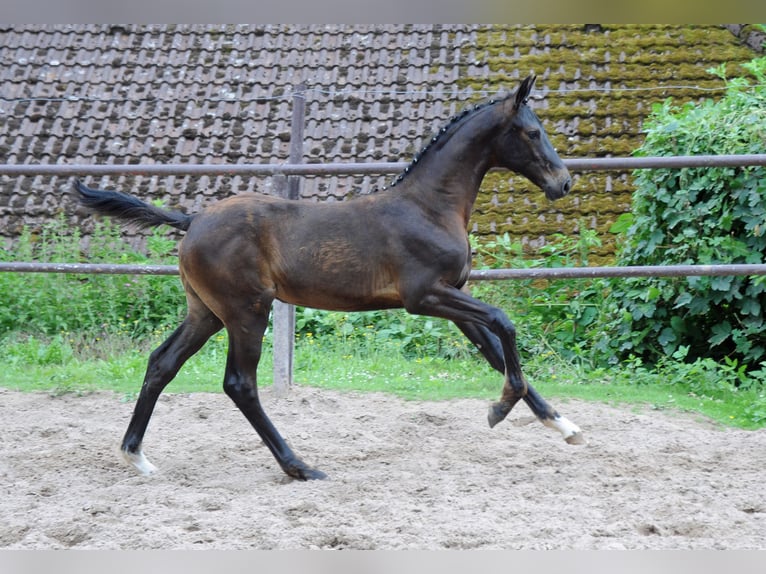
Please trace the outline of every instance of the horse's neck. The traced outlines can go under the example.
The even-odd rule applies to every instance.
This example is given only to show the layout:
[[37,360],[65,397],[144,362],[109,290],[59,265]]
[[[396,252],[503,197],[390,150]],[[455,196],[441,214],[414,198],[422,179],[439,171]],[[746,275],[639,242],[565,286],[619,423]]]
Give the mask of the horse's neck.
[[[486,118],[468,118],[468,120],[455,128],[455,133],[442,135],[445,139],[427,151],[403,182],[409,185],[409,192],[418,198],[418,202],[433,209],[451,209],[459,212],[465,221],[466,225],[485,174],[493,165],[490,144],[494,134],[494,126]],[[490,110],[477,113],[488,114]]]

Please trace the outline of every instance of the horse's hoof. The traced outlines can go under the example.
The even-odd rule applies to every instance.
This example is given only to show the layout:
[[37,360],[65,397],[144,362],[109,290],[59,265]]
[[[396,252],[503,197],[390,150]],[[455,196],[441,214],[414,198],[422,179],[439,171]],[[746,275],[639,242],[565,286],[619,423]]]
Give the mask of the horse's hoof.
[[134,453],[123,449],[122,454],[124,459],[135,467],[135,468],[141,475],[148,476],[155,474],[159,470],[146,458],[141,449]]
[[314,469],[307,469],[304,480],[323,480],[327,478],[327,476],[324,472]]
[[322,480],[327,478],[327,476],[324,472],[314,469],[308,467],[292,472],[288,472],[288,475],[295,479],[303,481],[314,480]]
[[505,419],[509,411],[502,403],[494,403],[489,407],[488,416],[488,422],[491,429],[500,422]]
[[571,445],[582,445],[587,444],[587,440],[582,432],[577,432],[565,438],[566,442]]
[[327,478],[327,475],[323,472],[312,468],[307,465],[302,463],[289,466],[284,469],[287,475],[295,479],[303,481],[312,480],[322,480]]

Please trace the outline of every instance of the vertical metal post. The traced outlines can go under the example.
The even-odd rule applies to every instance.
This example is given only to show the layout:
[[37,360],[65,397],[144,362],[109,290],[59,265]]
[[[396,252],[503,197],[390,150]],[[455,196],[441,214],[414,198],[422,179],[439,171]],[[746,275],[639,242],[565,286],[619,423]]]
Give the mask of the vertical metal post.
[[[273,308],[273,347],[274,351],[273,370],[273,380],[275,396],[286,397],[293,382],[293,363],[295,340],[295,309],[293,305],[286,304],[275,300]],[[298,84],[293,93],[293,101],[289,159],[289,163],[294,164],[302,163],[303,157],[303,148],[305,113],[305,92],[307,87],[303,84]],[[300,176],[288,176],[285,189],[284,180],[274,183],[279,186],[281,195],[289,199],[296,200],[300,198]]]

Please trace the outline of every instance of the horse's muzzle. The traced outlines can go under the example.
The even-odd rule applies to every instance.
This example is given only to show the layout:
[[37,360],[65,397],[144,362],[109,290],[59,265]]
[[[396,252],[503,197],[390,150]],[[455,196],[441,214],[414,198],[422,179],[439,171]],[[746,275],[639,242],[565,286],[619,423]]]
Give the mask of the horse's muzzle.
[[567,175],[558,185],[545,186],[544,190],[546,197],[550,200],[555,200],[564,197],[571,191],[572,183],[571,177]]

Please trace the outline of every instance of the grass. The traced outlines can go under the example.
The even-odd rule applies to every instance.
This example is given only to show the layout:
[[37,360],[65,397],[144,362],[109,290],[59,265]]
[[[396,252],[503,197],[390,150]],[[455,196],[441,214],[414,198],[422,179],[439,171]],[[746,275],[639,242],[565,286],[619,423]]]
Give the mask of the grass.
[[[555,400],[568,398],[653,409],[698,413],[724,425],[752,429],[766,427],[766,402],[762,385],[736,387],[726,381],[727,373],[720,366],[698,362],[689,366],[674,360],[650,369],[635,361],[605,369],[565,360],[551,351],[528,359],[525,368],[529,381],[545,396]],[[446,400],[456,398],[476,398],[492,401],[499,396],[503,378],[477,356],[467,355],[458,359],[434,358],[428,356],[406,357],[394,345],[360,348],[336,342],[324,344],[310,337],[298,340],[295,359],[295,377],[297,384],[343,391],[391,393],[411,400]],[[156,333],[151,339],[140,343],[129,337],[116,335],[87,339],[80,335],[61,335],[49,338],[14,335],[6,338],[0,346],[0,387],[14,390],[46,392],[55,395],[110,390],[130,402],[137,397],[150,349],[163,338],[164,333]],[[219,334],[185,365],[166,391],[171,393],[221,392],[227,342],[225,335]],[[259,386],[272,385],[272,352],[267,343],[259,371]]]

